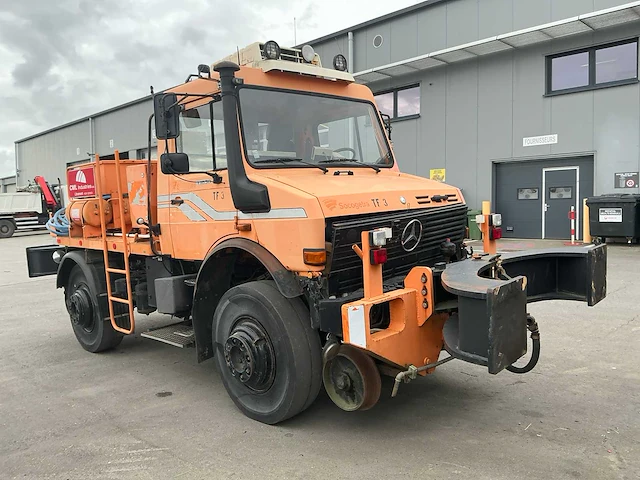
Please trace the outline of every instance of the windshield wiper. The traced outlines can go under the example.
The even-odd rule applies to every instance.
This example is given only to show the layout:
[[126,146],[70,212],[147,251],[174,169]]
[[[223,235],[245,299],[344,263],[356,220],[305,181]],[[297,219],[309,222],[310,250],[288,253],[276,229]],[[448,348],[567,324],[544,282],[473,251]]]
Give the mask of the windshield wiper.
[[378,158],[374,163],[377,164],[381,163],[383,160],[387,160],[391,157],[391,153],[390,149],[387,153]]
[[331,158],[333,159],[328,159],[319,161],[319,163],[343,163],[345,162],[356,163],[363,166],[368,167],[373,169],[378,173],[380,172],[380,168],[372,164],[365,163],[360,161],[356,159],[336,158]]
[[275,158],[268,158],[255,160],[251,163],[258,164],[277,163],[281,163],[285,164],[287,163],[296,162],[315,167],[323,171],[324,175],[328,172],[327,168],[320,165],[309,162],[299,158],[281,157],[277,157]]

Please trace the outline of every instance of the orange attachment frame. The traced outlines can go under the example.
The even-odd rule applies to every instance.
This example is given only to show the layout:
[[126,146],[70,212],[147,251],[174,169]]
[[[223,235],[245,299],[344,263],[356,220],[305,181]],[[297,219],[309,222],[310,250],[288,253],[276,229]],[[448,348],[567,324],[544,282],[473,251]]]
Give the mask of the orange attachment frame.
[[[403,368],[414,365],[419,367],[437,361],[443,346],[442,329],[447,316],[434,314],[433,274],[429,267],[414,267],[405,278],[405,288],[383,294],[382,265],[370,265],[370,255],[369,232],[362,232],[362,249],[354,244],[353,248],[363,261],[364,298],[342,306],[342,326],[344,342],[369,351],[377,357]],[[390,322],[387,328],[376,331],[371,329],[370,313],[373,306],[388,303]],[[432,373],[432,369],[420,374]]]

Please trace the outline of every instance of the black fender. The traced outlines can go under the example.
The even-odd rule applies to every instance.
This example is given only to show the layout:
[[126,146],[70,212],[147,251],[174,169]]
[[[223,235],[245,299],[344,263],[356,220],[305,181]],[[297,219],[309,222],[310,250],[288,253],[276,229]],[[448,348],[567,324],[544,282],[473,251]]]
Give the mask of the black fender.
[[61,288],[65,286],[67,282],[72,268],[76,265],[80,267],[88,278],[97,276],[101,280],[99,285],[106,285],[106,278],[99,277],[99,272],[104,275],[104,268],[99,268],[100,272],[97,271],[95,265],[104,263],[102,252],[89,250],[70,250],[61,259],[57,272],[56,287]]
[[66,287],[70,273],[74,266],[79,266],[88,280],[96,290],[95,291],[102,292],[97,299],[100,310],[104,317],[104,313],[109,311],[106,295],[106,280],[103,256],[102,252],[90,250],[73,250],[67,252],[62,258],[58,267],[56,283],[57,288],[61,288]]
[[258,260],[269,273],[281,294],[287,298],[294,298],[303,295],[303,289],[295,274],[284,267],[278,259],[262,246],[251,240],[244,238],[233,238],[222,242],[212,249],[203,262],[197,275],[193,298],[192,319],[196,343],[197,359],[201,362],[212,357],[214,353],[211,324],[215,310],[223,294],[230,288],[235,264],[239,254],[248,253]]

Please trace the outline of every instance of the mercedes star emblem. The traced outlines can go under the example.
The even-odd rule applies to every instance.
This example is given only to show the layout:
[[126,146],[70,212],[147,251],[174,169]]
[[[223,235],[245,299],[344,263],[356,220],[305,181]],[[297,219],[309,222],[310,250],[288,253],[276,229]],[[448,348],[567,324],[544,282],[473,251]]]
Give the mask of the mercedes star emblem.
[[421,239],[423,228],[421,222],[417,219],[413,219],[406,225],[402,233],[401,238],[401,246],[406,252],[410,252],[414,250],[419,244]]

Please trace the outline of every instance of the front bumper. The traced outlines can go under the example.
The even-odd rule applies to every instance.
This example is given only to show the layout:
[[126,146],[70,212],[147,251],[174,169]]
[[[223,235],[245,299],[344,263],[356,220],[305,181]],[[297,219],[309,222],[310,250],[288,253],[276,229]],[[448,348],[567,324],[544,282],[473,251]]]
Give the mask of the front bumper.
[[[596,246],[570,247],[503,254],[500,259],[504,281],[495,275],[496,265],[495,256],[486,256],[448,264],[442,273],[426,267],[415,267],[404,280],[404,288],[385,292],[372,297],[348,300],[341,305],[341,334],[344,342],[366,350],[377,359],[401,369],[412,365],[418,367],[434,363],[443,347],[452,357],[488,367],[489,373],[495,374],[514,363],[526,353],[527,337],[527,302],[557,299],[583,301],[592,307],[606,296],[606,245]],[[388,327],[383,329],[371,329],[372,307],[383,304],[388,305],[390,320]],[[430,373],[431,369],[420,373]]]

